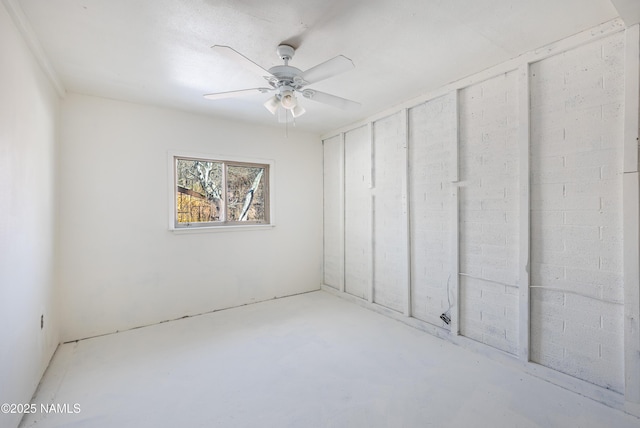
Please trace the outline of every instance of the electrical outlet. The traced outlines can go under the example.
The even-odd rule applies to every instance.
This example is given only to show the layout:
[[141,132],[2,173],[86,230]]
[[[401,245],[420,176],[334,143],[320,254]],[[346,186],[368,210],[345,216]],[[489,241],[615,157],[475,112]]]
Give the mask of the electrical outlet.
[[451,321],[450,317],[445,313],[444,313],[440,315],[440,319],[446,324],[449,325]]

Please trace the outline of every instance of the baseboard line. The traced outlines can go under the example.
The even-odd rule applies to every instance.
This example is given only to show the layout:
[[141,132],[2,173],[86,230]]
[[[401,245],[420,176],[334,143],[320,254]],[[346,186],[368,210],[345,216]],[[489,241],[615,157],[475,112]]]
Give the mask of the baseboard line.
[[279,296],[275,296],[272,298],[265,299],[228,307],[212,310],[194,314],[188,314],[180,317],[164,320],[157,322],[136,326],[122,330],[118,330],[114,331],[85,337],[62,342],[61,344],[75,343],[86,340],[102,337],[124,332],[130,331],[161,324],[200,316],[247,306],[285,298],[321,291],[320,286],[318,289]]

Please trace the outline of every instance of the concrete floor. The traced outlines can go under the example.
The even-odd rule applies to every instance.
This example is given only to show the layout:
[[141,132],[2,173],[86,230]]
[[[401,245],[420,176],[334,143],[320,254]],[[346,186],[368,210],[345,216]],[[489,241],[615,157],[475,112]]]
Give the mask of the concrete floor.
[[66,406],[67,413],[35,413],[24,418],[20,426],[41,428],[60,427],[305,427],[636,427],[640,426],[639,419],[553,385],[323,292],[313,292],[63,345],[58,349],[33,402]]

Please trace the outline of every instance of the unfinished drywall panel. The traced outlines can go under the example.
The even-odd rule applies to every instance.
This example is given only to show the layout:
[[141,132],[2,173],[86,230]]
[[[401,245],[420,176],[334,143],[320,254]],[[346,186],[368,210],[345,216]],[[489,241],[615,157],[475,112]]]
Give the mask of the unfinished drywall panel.
[[531,288],[531,358],[535,362],[618,392],[623,392],[624,348],[622,193],[624,106],[624,33],[618,33],[600,40],[532,64],[530,69],[531,101]]
[[323,187],[324,197],[323,212],[324,234],[324,268],[323,283],[341,291],[344,285],[344,226],[343,222],[344,214],[343,172],[344,168],[343,147],[342,136],[338,135],[323,141],[323,156],[324,160]]
[[451,93],[412,108],[408,110],[409,149],[410,251],[411,273],[411,313],[413,317],[437,325],[447,326],[440,320],[440,315],[449,311],[452,305],[451,287],[454,283],[452,276],[458,273],[450,271],[452,254],[451,243],[453,210],[453,173],[456,168],[457,132],[456,101],[455,91]]
[[371,204],[371,138],[368,126],[364,126],[345,133],[345,212],[345,291],[350,294],[368,300],[371,294],[372,275]]
[[513,71],[462,89],[459,93],[459,123],[460,223],[460,331],[462,335],[511,353],[517,353],[518,337],[518,206],[519,202],[518,141],[518,100],[517,73]]
[[373,234],[374,262],[373,274],[374,288],[373,302],[400,312],[405,312],[408,294],[408,250],[406,197],[407,165],[407,136],[405,111],[401,111],[385,118],[373,122],[374,164]]
[[23,412],[21,406],[29,402],[59,342],[59,326],[55,284],[57,200],[56,165],[59,99],[53,86],[44,73],[11,18],[4,4],[0,4],[0,97],[0,219],[0,344],[0,402],[3,406],[0,415],[0,427],[17,427]]

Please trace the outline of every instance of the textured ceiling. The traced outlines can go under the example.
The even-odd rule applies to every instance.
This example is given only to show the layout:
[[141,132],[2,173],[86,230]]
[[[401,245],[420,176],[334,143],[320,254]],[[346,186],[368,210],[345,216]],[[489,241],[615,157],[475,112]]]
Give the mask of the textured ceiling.
[[353,60],[356,69],[309,86],[315,89],[358,101],[363,107],[355,112],[346,112],[306,99],[301,101],[308,112],[295,123],[299,129],[319,133],[327,132],[534,49],[618,17],[618,12],[609,0],[197,0],[13,0],[23,11],[46,55],[67,91],[175,108],[277,126],[277,120],[261,105],[271,95],[259,94],[228,100],[204,100],[201,94],[264,86],[264,78],[252,74],[209,49],[214,44],[231,46],[265,68],[282,64],[275,51],[278,44],[285,41],[298,49],[290,64],[304,70],[340,54]]

